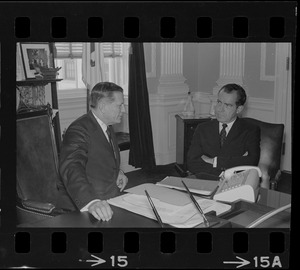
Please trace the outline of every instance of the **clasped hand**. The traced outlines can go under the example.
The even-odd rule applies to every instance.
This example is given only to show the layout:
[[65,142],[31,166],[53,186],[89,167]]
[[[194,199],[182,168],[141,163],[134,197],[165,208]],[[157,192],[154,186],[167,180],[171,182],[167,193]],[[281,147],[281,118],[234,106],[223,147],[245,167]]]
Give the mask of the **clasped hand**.
[[[205,155],[202,155],[201,157],[203,161],[210,164],[214,164],[214,158],[211,158]],[[242,155],[244,156],[248,156],[248,151],[247,151]]]
[[123,191],[128,182],[128,179],[126,175],[121,171],[120,170],[116,183],[118,187],[119,187],[121,192]]

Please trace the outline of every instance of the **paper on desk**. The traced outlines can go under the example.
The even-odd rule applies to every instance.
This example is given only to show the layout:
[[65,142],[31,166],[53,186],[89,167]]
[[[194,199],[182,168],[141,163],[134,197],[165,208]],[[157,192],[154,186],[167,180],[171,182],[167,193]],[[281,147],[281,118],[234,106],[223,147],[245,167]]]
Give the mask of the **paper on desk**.
[[157,185],[180,190],[185,190],[185,188],[182,183],[182,179],[191,192],[201,194],[207,195],[211,194],[214,189],[216,188],[219,183],[219,181],[206,180],[189,178],[184,178],[169,176],[168,176],[161,181],[155,184]]
[[145,191],[146,189],[151,198],[155,198],[160,200],[161,202],[165,202],[173,205],[182,206],[187,204],[191,202],[191,200],[189,196],[185,193],[178,191],[170,189],[166,187],[159,186],[151,183],[145,183],[147,184],[142,184],[125,190],[125,192],[127,192],[138,195],[145,195]]
[[[203,222],[203,218],[199,213],[193,203],[189,203],[183,206],[178,206],[163,202],[157,199],[151,198],[161,218],[163,223],[169,224],[175,227],[182,228],[190,228],[194,227]],[[108,203],[113,205],[127,210],[147,217],[156,220],[155,216],[147,198],[145,195],[126,194],[108,200]],[[200,198],[196,198],[196,199],[205,214],[206,213],[212,211],[216,211],[217,215],[218,215],[230,209],[230,205],[225,204],[221,203],[211,200]]]

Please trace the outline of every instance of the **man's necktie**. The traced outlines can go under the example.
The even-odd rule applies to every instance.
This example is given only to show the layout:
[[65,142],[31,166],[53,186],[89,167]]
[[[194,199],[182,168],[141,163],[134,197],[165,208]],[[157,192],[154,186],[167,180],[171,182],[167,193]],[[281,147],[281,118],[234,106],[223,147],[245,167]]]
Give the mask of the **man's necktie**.
[[220,145],[222,148],[226,139],[226,130],[227,124],[224,124],[222,125],[223,127],[220,133]]
[[106,131],[108,135],[109,141],[113,151],[114,155],[115,159],[116,158],[115,147],[114,147],[111,135],[111,131],[109,126],[108,126]]

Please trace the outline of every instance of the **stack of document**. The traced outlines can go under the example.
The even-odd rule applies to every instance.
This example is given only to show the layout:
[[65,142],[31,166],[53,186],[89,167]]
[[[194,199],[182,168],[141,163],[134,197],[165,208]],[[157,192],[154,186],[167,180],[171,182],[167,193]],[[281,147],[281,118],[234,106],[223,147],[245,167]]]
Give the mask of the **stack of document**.
[[[187,193],[175,190],[165,187],[153,184],[143,184],[138,186],[125,190],[129,194],[122,195],[108,200],[109,205],[110,204],[127,210],[147,217],[156,220],[156,217],[145,194],[145,189],[148,192],[163,223],[169,224],[175,227],[182,228],[192,228],[202,223],[203,219]],[[217,215],[230,210],[231,206],[227,204],[220,203],[209,199],[200,198],[195,196],[195,198],[202,209],[204,213],[215,211]]]
[[190,192],[195,193],[206,195],[210,195],[215,189],[218,185],[219,181],[206,180],[189,178],[184,178],[169,176],[168,176],[156,184],[158,185],[170,188],[172,188],[180,190],[185,190],[185,188],[182,183],[181,181],[184,180],[185,184],[186,184],[190,191]]

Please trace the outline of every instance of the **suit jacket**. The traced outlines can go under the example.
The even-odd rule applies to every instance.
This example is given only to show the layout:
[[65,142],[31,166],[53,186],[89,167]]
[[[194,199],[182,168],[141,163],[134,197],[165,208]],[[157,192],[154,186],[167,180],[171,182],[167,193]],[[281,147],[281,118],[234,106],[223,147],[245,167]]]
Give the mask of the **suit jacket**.
[[120,165],[120,154],[115,134],[112,129],[111,134],[116,154],[116,159],[113,150],[104,133],[91,111],[89,112],[73,122],[66,131],[63,142],[60,155],[60,179],[57,185],[59,190],[58,194],[57,207],[69,210],[79,210],[91,201],[95,199],[107,200],[120,194],[119,188],[117,187],[116,182],[119,173]]
[[[218,176],[222,171],[232,167],[243,165],[250,165],[257,166],[260,158],[260,129],[258,126],[248,123],[241,118],[237,118],[227,135],[225,142],[222,148],[220,147],[219,126],[219,122],[215,119],[208,122],[200,123],[196,128],[187,156],[187,165],[189,171],[195,174],[204,173]],[[210,164],[203,161],[201,157],[203,154],[211,158],[217,157],[217,167],[215,168]],[[247,152],[247,156],[242,156]]]

